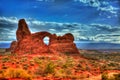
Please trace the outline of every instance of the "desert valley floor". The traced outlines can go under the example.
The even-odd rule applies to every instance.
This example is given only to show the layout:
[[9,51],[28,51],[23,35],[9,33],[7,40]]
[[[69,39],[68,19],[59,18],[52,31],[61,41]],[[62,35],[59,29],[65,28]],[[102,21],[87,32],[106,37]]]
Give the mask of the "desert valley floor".
[[71,54],[67,53],[57,54],[46,53],[42,54],[22,54],[24,55],[11,54],[11,52],[10,51],[6,51],[6,49],[0,49],[0,80],[120,80],[120,53],[118,52],[107,53],[103,52],[96,51],[80,50],[79,49],[80,54]]

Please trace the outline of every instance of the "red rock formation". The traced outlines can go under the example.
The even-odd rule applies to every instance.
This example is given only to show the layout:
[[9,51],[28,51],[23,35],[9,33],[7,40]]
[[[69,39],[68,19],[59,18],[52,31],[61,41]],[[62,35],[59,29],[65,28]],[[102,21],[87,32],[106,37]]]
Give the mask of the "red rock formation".
[[[77,48],[76,47],[76,46],[73,41],[74,41],[74,36],[70,33],[68,33],[62,36],[56,36],[56,34],[52,34],[48,32],[41,32],[31,33],[24,19],[21,19],[19,22],[17,31],[16,33],[17,41],[13,41],[11,44],[11,47],[10,48],[12,53],[23,54],[27,54],[27,53],[31,54],[32,52],[32,54],[39,53],[39,54],[44,53],[55,53],[53,54],[62,53],[79,53]],[[49,45],[46,45],[43,40],[46,36],[50,38],[49,43]]]
[[54,35],[52,37],[52,41],[51,39],[49,47],[50,51],[60,53],[67,53],[67,54],[71,53],[75,54],[73,53],[79,53],[77,48],[76,47],[76,46],[73,41],[74,41],[74,38],[72,34],[70,33],[68,33],[62,36],[58,36]]
[[21,19],[19,22],[17,32],[16,31],[17,39],[18,41],[23,39],[24,37],[28,35],[29,37],[31,34],[31,33],[24,19]]

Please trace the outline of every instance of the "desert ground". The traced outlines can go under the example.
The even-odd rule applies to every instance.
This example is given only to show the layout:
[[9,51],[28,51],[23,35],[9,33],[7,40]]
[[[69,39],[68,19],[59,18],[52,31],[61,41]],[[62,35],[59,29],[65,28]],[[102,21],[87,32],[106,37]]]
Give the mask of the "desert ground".
[[71,54],[67,53],[53,54],[48,53],[40,54],[41,53],[35,54],[23,54],[25,55],[10,54],[12,53],[8,50],[4,49],[0,49],[0,80],[120,80],[120,53],[118,52],[107,53],[103,52],[96,51],[92,50],[93,51],[85,50],[79,50],[80,54]]

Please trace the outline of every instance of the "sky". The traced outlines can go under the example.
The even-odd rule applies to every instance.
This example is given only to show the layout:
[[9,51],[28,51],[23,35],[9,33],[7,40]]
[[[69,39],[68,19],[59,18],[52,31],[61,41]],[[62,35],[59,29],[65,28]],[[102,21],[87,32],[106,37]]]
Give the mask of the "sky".
[[0,0],[0,41],[11,41],[16,40],[16,30],[18,26],[17,26],[19,19],[20,19],[24,18],[30,28],[31,32],[46,31],[48,31],[52,33],[56,33],[58,35],[63,35],[66,33],[71,33],[74,35],[75,39],[75,41],[92,42],[97,42],[116,43],[120,44],[120,0]]

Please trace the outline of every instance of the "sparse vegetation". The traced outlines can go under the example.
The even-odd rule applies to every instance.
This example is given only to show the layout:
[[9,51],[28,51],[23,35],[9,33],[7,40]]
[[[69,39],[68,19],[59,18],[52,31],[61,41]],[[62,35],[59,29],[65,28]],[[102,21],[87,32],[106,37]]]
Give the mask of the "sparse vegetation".
[[21,69],[17,68],[19,69],[13,68],[9,68],[7,69],[3,72],[2,73],[1,72],[2,76],[0,76],[0,78],[4,79],[15,78],[19,78],[27,80],[32,80],[32,79],[31,75],[26,72],[25,70]]
[[[102,56],[106,56],[106,54],[98,54],[98,56],[97,57],[97,53],[91,54],[86,52],[82,52],[82,56],[81,58],[81,54],[74,55],[70,54],[68,55],[64,54],[56,55],[51,54],[47,55],[36,55],[31,56],[31,54],[23,55],[25,56],[19,55],[15,55],[15,56],[12,54],[7,55],[2,55],[0,58],[0,79],[15,78],[19,78],[27,80],[34,79],[32,78],[44,77],[42,78],[46,77],[46,79],[53,78],[62,79],[69,80],[67,79],[80,80],[85,79],[87,80],[94,76],[102,74],[101,76],[102,80],[119,80],[119,73],[118,75],[116,74],[112,76],[114,77],[109,77],[109,74],[104,72],[114,70],[116,70],[120,72],[120,62],[118,61],[114,61],[118,59],[113,60],[112,62],[111,56],[114,56],[116,59],[115,55],[117,56],[118,58],[117,54],[114,55],[108,55],[107,53],[107,58]],[[94,78],[93,80],[95,80]],[[109,57],[111,58],[108,58]]]
[[3,64],[4,63],[9,61],[9,57],[5,57],[3,58],[2,59]]
[[120,73],[118,74],[114,74],[114,79],[116,80],[120,80]]
[[113,74],[111,75],[107,73],[103,73],[102,76],[102,80],[120,80],[120,73],[118,74]]
[[102,80],[108,80],[108,74],[107,73],[103,73],[102,76]]
[[63,65],[63,68],[73,67],[74,66],[74,62],[72,58],[70,57],[68,57],[66,61]]
[[[99,66],[101,68],[101,70],[120,70],[120,60],[119,59],[120,59],[120,53],[103,53],[101,52],[101,53],[99,52],[98,54],[96,51],[94,51],[90,53],[90,52],[87,53],[87,52],[82,52],[82,56],[84,56],[85,58],[90,59],[89,61],[92,61],[91,64],[96,65],[96,67]],[[101,65],[101,64],[97,64],[96,61],[100,61],[103,62],[104,64]],[[93,63],[93,61],[95,62]],[[94,64],[95,63],[95,64]]]
[[49,62],[46,66],[46,67],[44,71],[45,74],[54,74],[55,72],[55,66],[53,62]]

